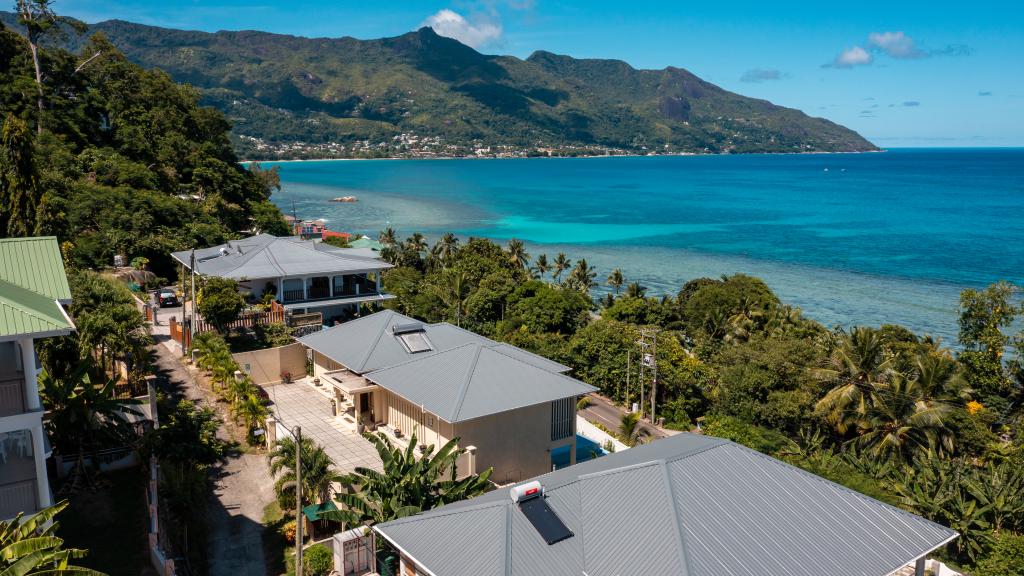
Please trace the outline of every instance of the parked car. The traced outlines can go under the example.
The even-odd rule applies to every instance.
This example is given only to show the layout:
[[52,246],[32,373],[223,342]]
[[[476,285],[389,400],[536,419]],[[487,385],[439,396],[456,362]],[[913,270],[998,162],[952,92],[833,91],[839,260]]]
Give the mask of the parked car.
[[171,291],[164,290],[159,292],[157,295],[157,303],[160,308],[171,307],[175,307],[180,305],[177,295]]

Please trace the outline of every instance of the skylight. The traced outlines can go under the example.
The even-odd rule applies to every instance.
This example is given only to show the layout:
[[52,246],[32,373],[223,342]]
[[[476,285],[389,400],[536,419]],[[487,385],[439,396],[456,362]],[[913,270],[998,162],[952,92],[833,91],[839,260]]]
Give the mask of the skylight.
[[432,347],[425,333],[422,329],[418,332],[408,332],[396,335],[408,352],[413,354],[432,350]]

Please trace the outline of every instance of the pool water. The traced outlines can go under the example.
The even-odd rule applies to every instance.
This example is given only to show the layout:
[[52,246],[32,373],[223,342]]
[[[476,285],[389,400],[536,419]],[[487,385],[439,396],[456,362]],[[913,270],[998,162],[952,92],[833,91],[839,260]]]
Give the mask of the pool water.
[[[577,463],[584,462],[608,454],[598,443],[590,439],[580,435],[576,435],[576,445]],[[568,445],[551,450],[551,461],[553,469],[560,469],[569,466],[570,458],[570,450]]]

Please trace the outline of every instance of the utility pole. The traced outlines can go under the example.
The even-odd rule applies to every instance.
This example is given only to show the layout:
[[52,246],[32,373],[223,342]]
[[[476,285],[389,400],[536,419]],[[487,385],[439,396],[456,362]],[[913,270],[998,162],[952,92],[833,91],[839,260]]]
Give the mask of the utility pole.
[[631,360],[631,349],[627,349],[627,362],[626,381],[625,385],[626,387],[625,396],[627,411],[631,411],[630,396],[630,382]]
[[191,307],[190,316],[190,343],[194,339],[196,323],[195,322],[196,305],[195,282],[195,268],[196,266],[195,251],[194,248],[191,253],[190,263],[191,281],[191,296],[190,303]]
[[301,451],[302,447],[301,426],[296,426],[294,430],[294,434],[296,446],[296,469],[295,473],[296,481],[295,493],[296,495],[296,552],[295,556],[296,560],[296,575],[300,576],[304,573],[302,569],[303,563],[303,540],[302,495],[301,462]]
[[652,390],[650,398],[651,405],[650,410],[652,424],[654,417],[657,372],[656,357],[656,345],[657,329],[641,328],[640,339],[636,342],[640,350],[641,360],[639,369],[640,405],[640,417],[643,418],[646,407],[645,397],[646,379],[645,375],[650,374],[652,381]]

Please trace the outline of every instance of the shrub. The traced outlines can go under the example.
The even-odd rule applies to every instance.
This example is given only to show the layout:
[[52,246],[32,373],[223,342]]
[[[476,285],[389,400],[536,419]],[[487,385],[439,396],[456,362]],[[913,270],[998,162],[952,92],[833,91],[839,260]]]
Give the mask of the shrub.
[[779,451],[786,443],[786,438],[778,432],[754,425],[734,417],[714,414],[706,416],[702,431],[707,435],[728,439],[763,453],[773,454]]
[[1024,576],[1024,536],[1004,532],[998,537],[990,553],[979,562],[977,568],[974,572],[975,576]]
[[333,568],[333,556],[330,550],[321,544],[317,544],[310,547],[304,551],[304,561],[303,570],[304,576],[326,576]]

